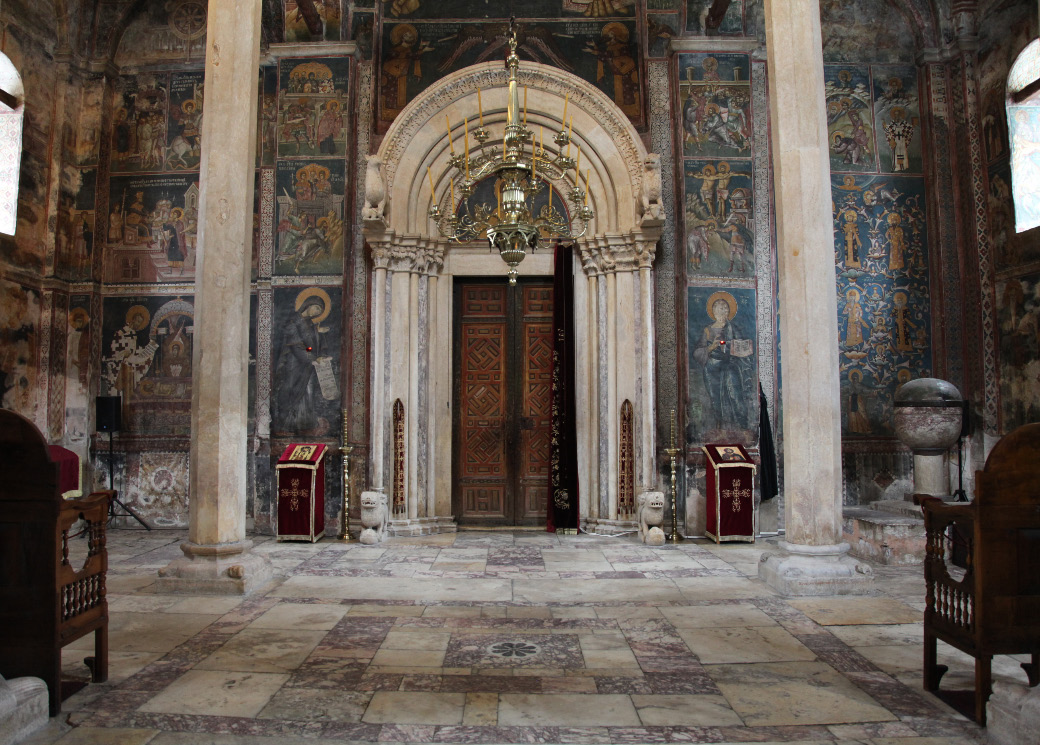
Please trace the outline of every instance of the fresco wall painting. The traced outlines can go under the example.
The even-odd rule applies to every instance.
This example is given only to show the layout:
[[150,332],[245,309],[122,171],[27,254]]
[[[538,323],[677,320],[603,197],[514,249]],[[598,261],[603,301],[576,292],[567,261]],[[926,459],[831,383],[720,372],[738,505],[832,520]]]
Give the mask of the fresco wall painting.
[[194,280],[199,208],[199,192],[198,173],[181,175],[166,174],[112,176],[109,185],[109,212],[106,239],[105,281],[116,283],[135,282],[189,281]]
[[194,319],[193,297],[189,295],[175,296],[107,296],[103,302],[101,381],[100,395],[118,395],[122,397],[124,410],[124,430],[141,434],[189,435],[191,398]]
[[999,345],[999,357],[1001,369],[1001,389],[1003,428],[1006,433],[1026,423],[1040,421],[1040,386],[1036,385],[1040,377],[1040,273],[1031,273],[997,282],[997,304],[1000,336]]
[[925,184],[923,175],[921,120],[916,68],[896,65],[824,65],[829,129],[837,290],[843,435],[847,438],[893,436],[894,394],[908,380],[932,375],[931,322]]
[[[507,41],[509,21],[505,19],[484,23],[412,21],[410,15],[408,22],[384,22],[382,26],[380,78],[378,85],[378,122],[384,131],[407,103],[433,82],[454,71],[479,62],[503,60],[508,50]],[[633,20],[561,20],[554,18],[517,21],[518,54],[521,58],[555,66],[579,76],[600,88],[627,114],[635,126],[642,128],[645,123],[638,26]],[[436,3],[440,13],[451,3]],[[452,15],[437,15],[446,19]]]
[[275,437],[331,438],[337,435],[340,419],[341,311],[342,291],[340,287],[279,287],[273,290],[272,380],[276,383],[272,388],[271,434]]
[[[704,35],[708,33],[707,24],[708,14],[715,0],[686,0],[686,32],[693,35]],[[742,35],[744,31],[745,0],[732,0],[717,30],[719,35]]]
[[278,156],[283,157],[344,157],[346,146],[346,124],[345,113],[348,109],[347,87],[349,74],[349,60],[334,58],[283,59],[279,66],[279,81],[280,101],[278,117]]
[[680,113],[678,125],[682,147],[685,274],[687,281],[687,443],[695,447],[708,442],[739,442],[750,447],[758,442],[758,376],[756,287],[754,165],[752,158],[751,60],[748,54],[692,53],[678,55],[677,66]]
[[65,434],[70,447],[77,450],[83,458],[87,456],[86,447],[89,438],[90,368],[90,359],[92,344],[91,325],[91,297],[87,295],[72,295],[69,302],[68,325],[66,337],[66,361]]
[[697,443],[719,442],[732,443],[737,442],[749,446],[757,442],[758,410],[757,384],[758,376],[755,342],[756,313],[755,290],[742,288],[688,287],[687,325],[689,358],[689,420],[687,426],[687,441]]

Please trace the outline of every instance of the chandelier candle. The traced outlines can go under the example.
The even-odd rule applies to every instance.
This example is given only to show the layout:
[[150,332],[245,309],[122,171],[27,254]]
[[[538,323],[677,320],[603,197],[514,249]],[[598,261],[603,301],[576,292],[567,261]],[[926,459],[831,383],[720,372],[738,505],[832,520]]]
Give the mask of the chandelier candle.
[[[557,149],[551,153],[545,150],[543,125],[537,142],[527,120],[527,89],[525,85],[522,115],[519,94],[519,61],[515,29],[510,28],[510,53],[506,61],[508,76],[506,120],[500,146],[485,146],[491,135],[484,127],[481,88],[477,89],[479,128],[474,130],[475,150],[470,151],[468,117],[464,117],[464,155],[457,156],[454,148],[450,118],[446,120],[451,155],[448,161],[449,209],[442,214],[433,185],[432,172],[428,172],[433,202],[428,214],[443,237],[462,244],[486,238],[490,248],[497,251],[509,268],[508,275],[511,284],[516,284],[517,267],[529,251],[560,241],[571,241],[584,235],[594,214],[588,203],[590,168],[583,189],[580,180],[580,147],[577,162],[569,157],[573,118],[567,119],[569,92],[565,98],[561,128],[552,139]],[[568,206],[560,210],[553,209],[553,181],[569,185],[573,177],[573,187],[563,200]],[[493,182],[498,204],[470,204],[476,194],[489,195],[491,190],[476,187],[483,181]],[[543,188],[542,180],[549,184],[549,208],[535,209],[534,200]],[[460,203],[455,202],[455,183],[459,185]]]

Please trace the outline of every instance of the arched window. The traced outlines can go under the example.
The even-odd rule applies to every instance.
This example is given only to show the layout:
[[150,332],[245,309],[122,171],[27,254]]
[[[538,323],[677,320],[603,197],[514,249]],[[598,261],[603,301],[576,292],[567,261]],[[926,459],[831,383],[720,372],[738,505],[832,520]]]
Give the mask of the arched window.
[[6,55],[0,53],[0,233],[14,235],[16,229],[18,189],[20,173],[20,159],[22,148],[22,128],[24,109],[24,94],[21,79],[15,67]]
[[1040,39],[1036,39],[1027,46],[1016,60],[1009,73],[1007,91],[1008,126],[1011,149],[1012,195],[1015,212],[1016,233],[1040,226]]

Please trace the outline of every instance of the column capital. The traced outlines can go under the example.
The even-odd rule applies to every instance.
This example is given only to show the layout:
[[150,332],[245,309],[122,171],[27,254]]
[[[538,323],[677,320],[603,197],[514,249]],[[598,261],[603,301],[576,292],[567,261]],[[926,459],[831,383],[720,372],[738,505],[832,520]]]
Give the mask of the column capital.
[[424,237],[416,236],[397,237],[393,231],[385,231],[375,240],[369,239],[369,246],[374,268],[382,268],[394,272],[407,272],[421,274],[439,274],[443,267],[445,248],[442,241],[432,241]]
[[584,240],[579,244],[583,269],[587,275],[628,271],[635,271],[652,268],[661,231],[657,226],[635,231],[626,235],[618,234],[597,236]]

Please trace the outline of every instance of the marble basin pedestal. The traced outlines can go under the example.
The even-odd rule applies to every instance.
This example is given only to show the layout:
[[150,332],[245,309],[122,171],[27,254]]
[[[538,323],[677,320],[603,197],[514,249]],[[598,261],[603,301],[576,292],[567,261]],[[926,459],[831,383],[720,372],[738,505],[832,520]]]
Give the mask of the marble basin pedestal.
[[964,400],[957,388],[949,382],[933,378],[921,378],[907,383],[896,393],[894,425],[896,434],[904,444],[912,450],[914,457],[914,493],[948,498],[951,492],[949,471],[946,460],[947,451],[957,442],[962,428]]

